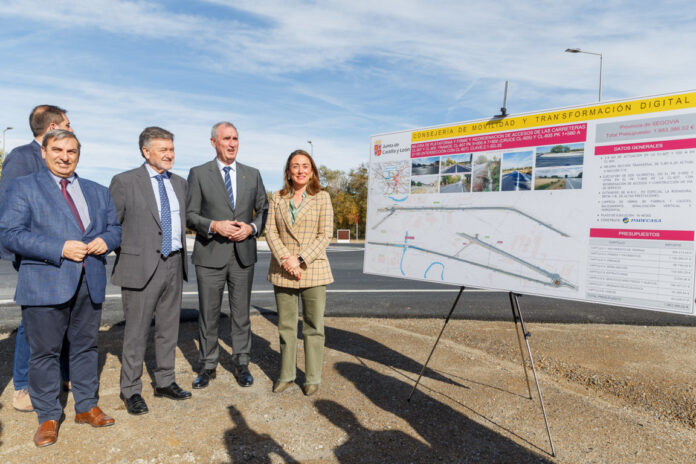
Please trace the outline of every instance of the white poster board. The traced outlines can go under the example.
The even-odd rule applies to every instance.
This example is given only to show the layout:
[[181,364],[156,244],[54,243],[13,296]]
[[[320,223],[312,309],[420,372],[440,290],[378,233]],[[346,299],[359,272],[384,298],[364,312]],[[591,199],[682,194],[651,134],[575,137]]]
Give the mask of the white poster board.
[[511,116],[372,136],[364,272],[389,276],[693,315],[696,213],[696,91]]

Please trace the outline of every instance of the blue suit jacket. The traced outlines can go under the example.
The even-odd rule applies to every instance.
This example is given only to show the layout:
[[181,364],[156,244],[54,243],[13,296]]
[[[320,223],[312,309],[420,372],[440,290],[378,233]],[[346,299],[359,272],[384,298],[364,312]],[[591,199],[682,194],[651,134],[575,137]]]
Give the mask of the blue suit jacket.
[[[117,219],[115,207],[107,188],[80,177],[79,184],[88,205],[90,224],[83,234],[77,221],[50,172],[44,168],[40,172],[11,180],[0,204],[0,242],[8,249],[21,257],[15,300],[21,306],[55,306],[69,301],[76,292],[82,271],[82,264],[60,257],[66,240],[77,240],[87,243],[98,237],[104,240],[110,252],[119,246],[121,237],[121,227]],[[106,254],[98,256],[87,255],[85,259],[85,276],[92,301],[97,304],[104,302],[106,282]]]
[[[14,178],[25,176],[39,171],[47,167],[42,157],[41,147],[35,139],[31,143],[17,147],[8,154],[3,163],[2,172],[0,179],[0,204],[10,182]],[[16,256],[0,244],[0,259],[14,260]]]

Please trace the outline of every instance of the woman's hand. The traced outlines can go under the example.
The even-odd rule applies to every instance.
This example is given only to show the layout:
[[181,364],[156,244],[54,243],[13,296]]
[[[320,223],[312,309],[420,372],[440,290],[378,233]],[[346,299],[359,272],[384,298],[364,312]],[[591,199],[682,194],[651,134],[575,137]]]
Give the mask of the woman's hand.
[[284,256],[280,258],[282,267],[285,270],[299,280],[301,279],[302,270],[300,266],[300,262],[296,256]]

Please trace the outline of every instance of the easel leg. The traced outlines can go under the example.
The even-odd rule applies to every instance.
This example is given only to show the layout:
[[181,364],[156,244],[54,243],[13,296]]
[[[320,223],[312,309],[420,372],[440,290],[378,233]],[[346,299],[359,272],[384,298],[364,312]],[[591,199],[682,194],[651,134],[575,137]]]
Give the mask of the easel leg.
[[431,358],[440,339],[461,296],[466,287],[462,286],[447,316],[443,326],[437,339],[420,373],[418,378],[409,395],[407,401],[410,402],[411,398],[417,387],[424,373]]
[[[525,324],[521,312],[518,299],[519,295],[512,292],[510,292],[510,298],[513,308],[513,315],[516,321],[518,317],[525,340],[527,349],[527,350],[539,397],[546,428],[548,438],[550,443],[552,454],[555,458],[555,448],[552,439],[549,426],[543,398],[539,383],[537,374],[528,338],[529,338],[530,333],[526,331]],[[526,366],[525,368],[525,374],[527,377]],[[531,391],[530,393],[530,399],[531,397]]]
[[[515,331],[517,336],[520,352],[523,369],[525,374],[526,384],[528,388],[528,396],[531,401],[532,397],[530,383],[524,356],[524,352],[520,335],[520,328],[518,324],[519,320],[516,309],[516,297],[513,292],[509,292],[509,296],[510,300],[512,313],[513,317],[513,321],[515,325]],[[527,334],[523,332],[526,340]]]

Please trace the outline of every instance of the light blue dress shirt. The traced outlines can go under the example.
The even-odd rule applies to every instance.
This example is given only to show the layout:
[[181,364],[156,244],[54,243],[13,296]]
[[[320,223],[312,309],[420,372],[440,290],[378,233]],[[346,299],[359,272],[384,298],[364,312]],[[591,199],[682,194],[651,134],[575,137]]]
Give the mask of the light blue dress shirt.
[[[171,216],[172,232],[172,245],[171,250],[174,252],[182,249],[181,234],[182,234],[181,225],[180,206],[177,197],[170,180],[168,171],[161,174],[164,176],[164,185],[169,200]],[[150,167],[146,162],[145,165],[151,180],[151,184],[155,197],[160,217],[161,219],[161,205],[159,191],[159,185],[156,176],[160,174]]]

